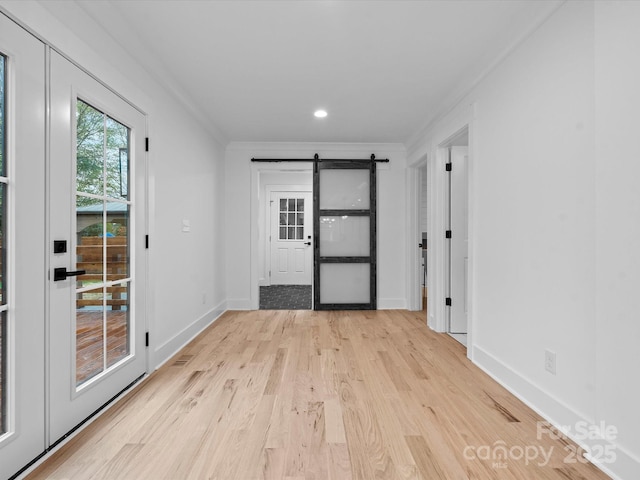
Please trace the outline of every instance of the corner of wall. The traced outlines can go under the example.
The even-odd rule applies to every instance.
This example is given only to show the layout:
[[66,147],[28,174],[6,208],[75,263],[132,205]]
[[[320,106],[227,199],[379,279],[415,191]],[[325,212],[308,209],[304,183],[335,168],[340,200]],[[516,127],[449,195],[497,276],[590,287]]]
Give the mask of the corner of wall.
[[208,327],[214,323],[224,312],[228,310],[226,301],[223,301],[179,332],[167,341],[153,349],[150,360],[149,371],[154,371],[158,369],[167,362],[177,353]]

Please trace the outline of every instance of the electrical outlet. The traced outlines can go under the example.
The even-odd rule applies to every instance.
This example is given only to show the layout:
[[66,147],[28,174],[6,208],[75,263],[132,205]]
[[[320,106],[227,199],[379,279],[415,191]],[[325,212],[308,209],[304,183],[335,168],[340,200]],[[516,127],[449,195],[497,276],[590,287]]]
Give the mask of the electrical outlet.
[[556,353],[549,350],[545,350],[545,370],[554,375],[556,374]]

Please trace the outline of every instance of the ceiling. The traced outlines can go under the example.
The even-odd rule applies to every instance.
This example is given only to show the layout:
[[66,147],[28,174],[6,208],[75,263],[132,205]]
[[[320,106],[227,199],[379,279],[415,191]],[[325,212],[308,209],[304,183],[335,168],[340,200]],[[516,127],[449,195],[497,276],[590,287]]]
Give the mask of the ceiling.
[[[408,142],[451,105],[516,44],[562,3],[555,0],[469,0],[389,1],[153,0],[76,0],[76,4],[96,21],[140,63],[158,79],[176,90],[228,141],[331,142]],[[317,119],[312,114],[318,107],[328,110],[328,118]],[[45,2],[50,10],[55,8],[54,2]]]

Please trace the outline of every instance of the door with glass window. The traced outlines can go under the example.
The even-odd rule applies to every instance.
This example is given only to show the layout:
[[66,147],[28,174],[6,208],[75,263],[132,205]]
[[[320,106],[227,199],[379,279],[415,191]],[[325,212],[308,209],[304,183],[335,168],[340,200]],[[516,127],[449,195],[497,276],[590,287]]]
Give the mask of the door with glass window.
[[301,191],[275,191],[270,194],[271,219],[270,242],[270,260],[269,279],[271,285],[312,285],[312,227],[311,192]]
[[44,138],[45,106],[44,44],[0,13],[0,478],[9,478],[45,450],[45,287],[46,277],[44,240],[45,236],[45,142]]
[[56,441],[146,372],[145,332],[145,155],[144,151],[145,119],[143,114],[98,82],[54,52],[51,59],[51,113],[54,120],[51,125],[50,210],[51,253],[50,272],[50,320],[51,326],[50,375],[51,394],[50,441]]

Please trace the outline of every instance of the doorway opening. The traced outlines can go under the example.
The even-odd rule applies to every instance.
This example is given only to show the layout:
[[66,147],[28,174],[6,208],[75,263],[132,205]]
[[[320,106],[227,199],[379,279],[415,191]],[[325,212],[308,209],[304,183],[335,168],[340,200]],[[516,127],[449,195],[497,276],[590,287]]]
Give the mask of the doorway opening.
[[313,308],[313,249],[312,245],[313,233],[313,216],[312,171],[261,171],[259,182],[260,193],[261,233],[259,243],[259,255],[261,270],[259,274],[259,309],[280,310],[307,310]]
[[421,287],[420,291],[421,301],[421,307],[425,314],[428,310],[428,292],[427,288],[428,270],[427,256],[428,252],[428,232],[429,226],[428,201],[428,169],[426,164],[418,169],[420,176],[419,215],[419,226],[420,242],[418,246],[421,253],[419,257],[421,278],[420,283]]

